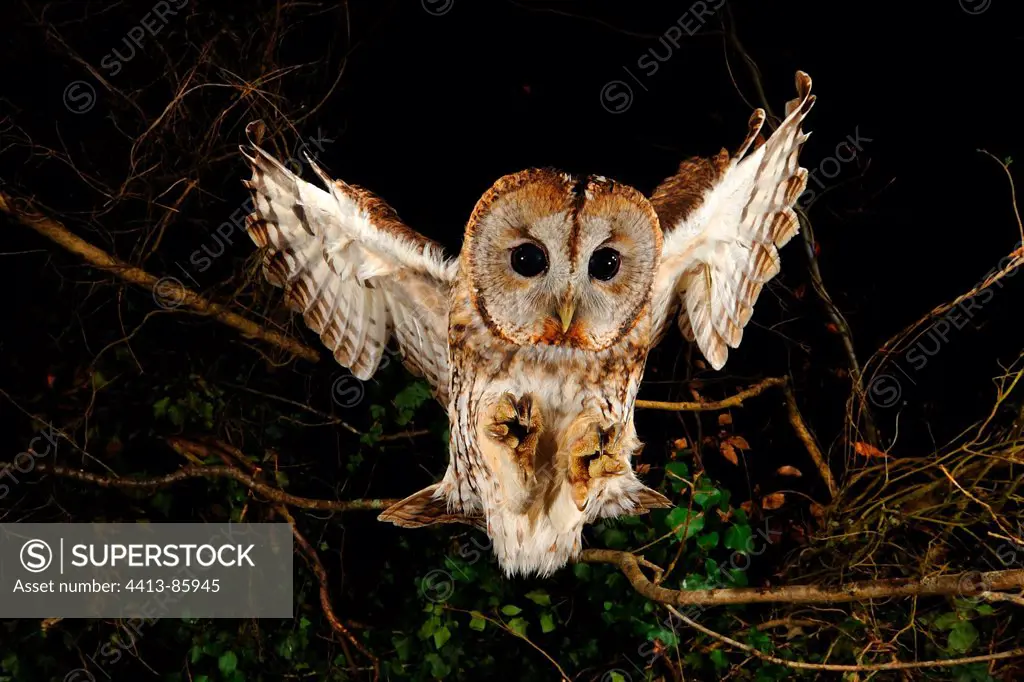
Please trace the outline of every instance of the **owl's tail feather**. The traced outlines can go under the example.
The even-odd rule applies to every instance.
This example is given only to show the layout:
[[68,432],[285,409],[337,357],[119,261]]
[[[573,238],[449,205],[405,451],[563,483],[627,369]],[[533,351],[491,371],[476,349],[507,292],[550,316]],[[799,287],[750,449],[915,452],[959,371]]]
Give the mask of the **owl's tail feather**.
[[387,509],[378,516],[379,521],[389,522],[401,527],[416,528],[439,523],[462,523],[486,530],[486,523],[482,516],[472,516],[461,513],[449,513],[447,498],[437,492],[440,484],[433,484],[405,498]]

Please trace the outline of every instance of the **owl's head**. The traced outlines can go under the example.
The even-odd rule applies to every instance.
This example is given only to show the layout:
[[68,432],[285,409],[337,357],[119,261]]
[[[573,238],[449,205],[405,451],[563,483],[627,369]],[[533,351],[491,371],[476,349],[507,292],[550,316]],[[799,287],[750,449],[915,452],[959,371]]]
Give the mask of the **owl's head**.
[[492,333],[510,343],[521,345],[549,345],[596,351],[614,345],[639,322],[648,303],[662,245],[662,235],[655,209],[639,191],[598,176],[577,180],[566,174],[546,169],[531,169],[500,178],[481,198],[470,217],[462,253],[462,269],[467,273],[474,307]]

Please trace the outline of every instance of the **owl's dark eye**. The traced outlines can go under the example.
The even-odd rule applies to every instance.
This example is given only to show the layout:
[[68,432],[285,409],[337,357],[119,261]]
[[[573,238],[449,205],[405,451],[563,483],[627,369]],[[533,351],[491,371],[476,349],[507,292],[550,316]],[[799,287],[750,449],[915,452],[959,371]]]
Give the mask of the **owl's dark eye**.
[[593,278],[602,281],[607,281],[612,279],[616,275],[619,270],[621,260],[619,252],[609,247],[605,247],[597,250],[592,255],[589,262],[589,275]]
[[530,278],[535,277],[545,272],[548,266],[547,257],[544,251],[537,244],[526,242],[512,249],[511,254],[511,267],[519,275]]

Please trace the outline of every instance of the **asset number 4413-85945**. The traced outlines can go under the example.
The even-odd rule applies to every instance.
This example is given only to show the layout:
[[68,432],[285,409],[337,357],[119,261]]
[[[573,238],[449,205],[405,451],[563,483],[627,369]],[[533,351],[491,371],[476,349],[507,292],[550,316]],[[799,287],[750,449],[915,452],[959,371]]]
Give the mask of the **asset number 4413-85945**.
[[126,582],[125,590],[135,592],[161,593],[166,592],[178,593],[201,592],[215,593],[220,591],[219,579],[209,579],[205,580],[193,579],[175,579],[171,580],[157,579],[137,579]]

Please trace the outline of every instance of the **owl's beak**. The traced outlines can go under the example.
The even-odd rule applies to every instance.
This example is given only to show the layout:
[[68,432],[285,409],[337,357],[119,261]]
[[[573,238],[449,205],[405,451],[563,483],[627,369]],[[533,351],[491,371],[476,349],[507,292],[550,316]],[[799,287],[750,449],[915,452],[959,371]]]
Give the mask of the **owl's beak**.
[[567,297],[563,302],[559,310],[559,316],[563,334],[567,332],[572,323],[575,311],[576,303],[571,297]]

